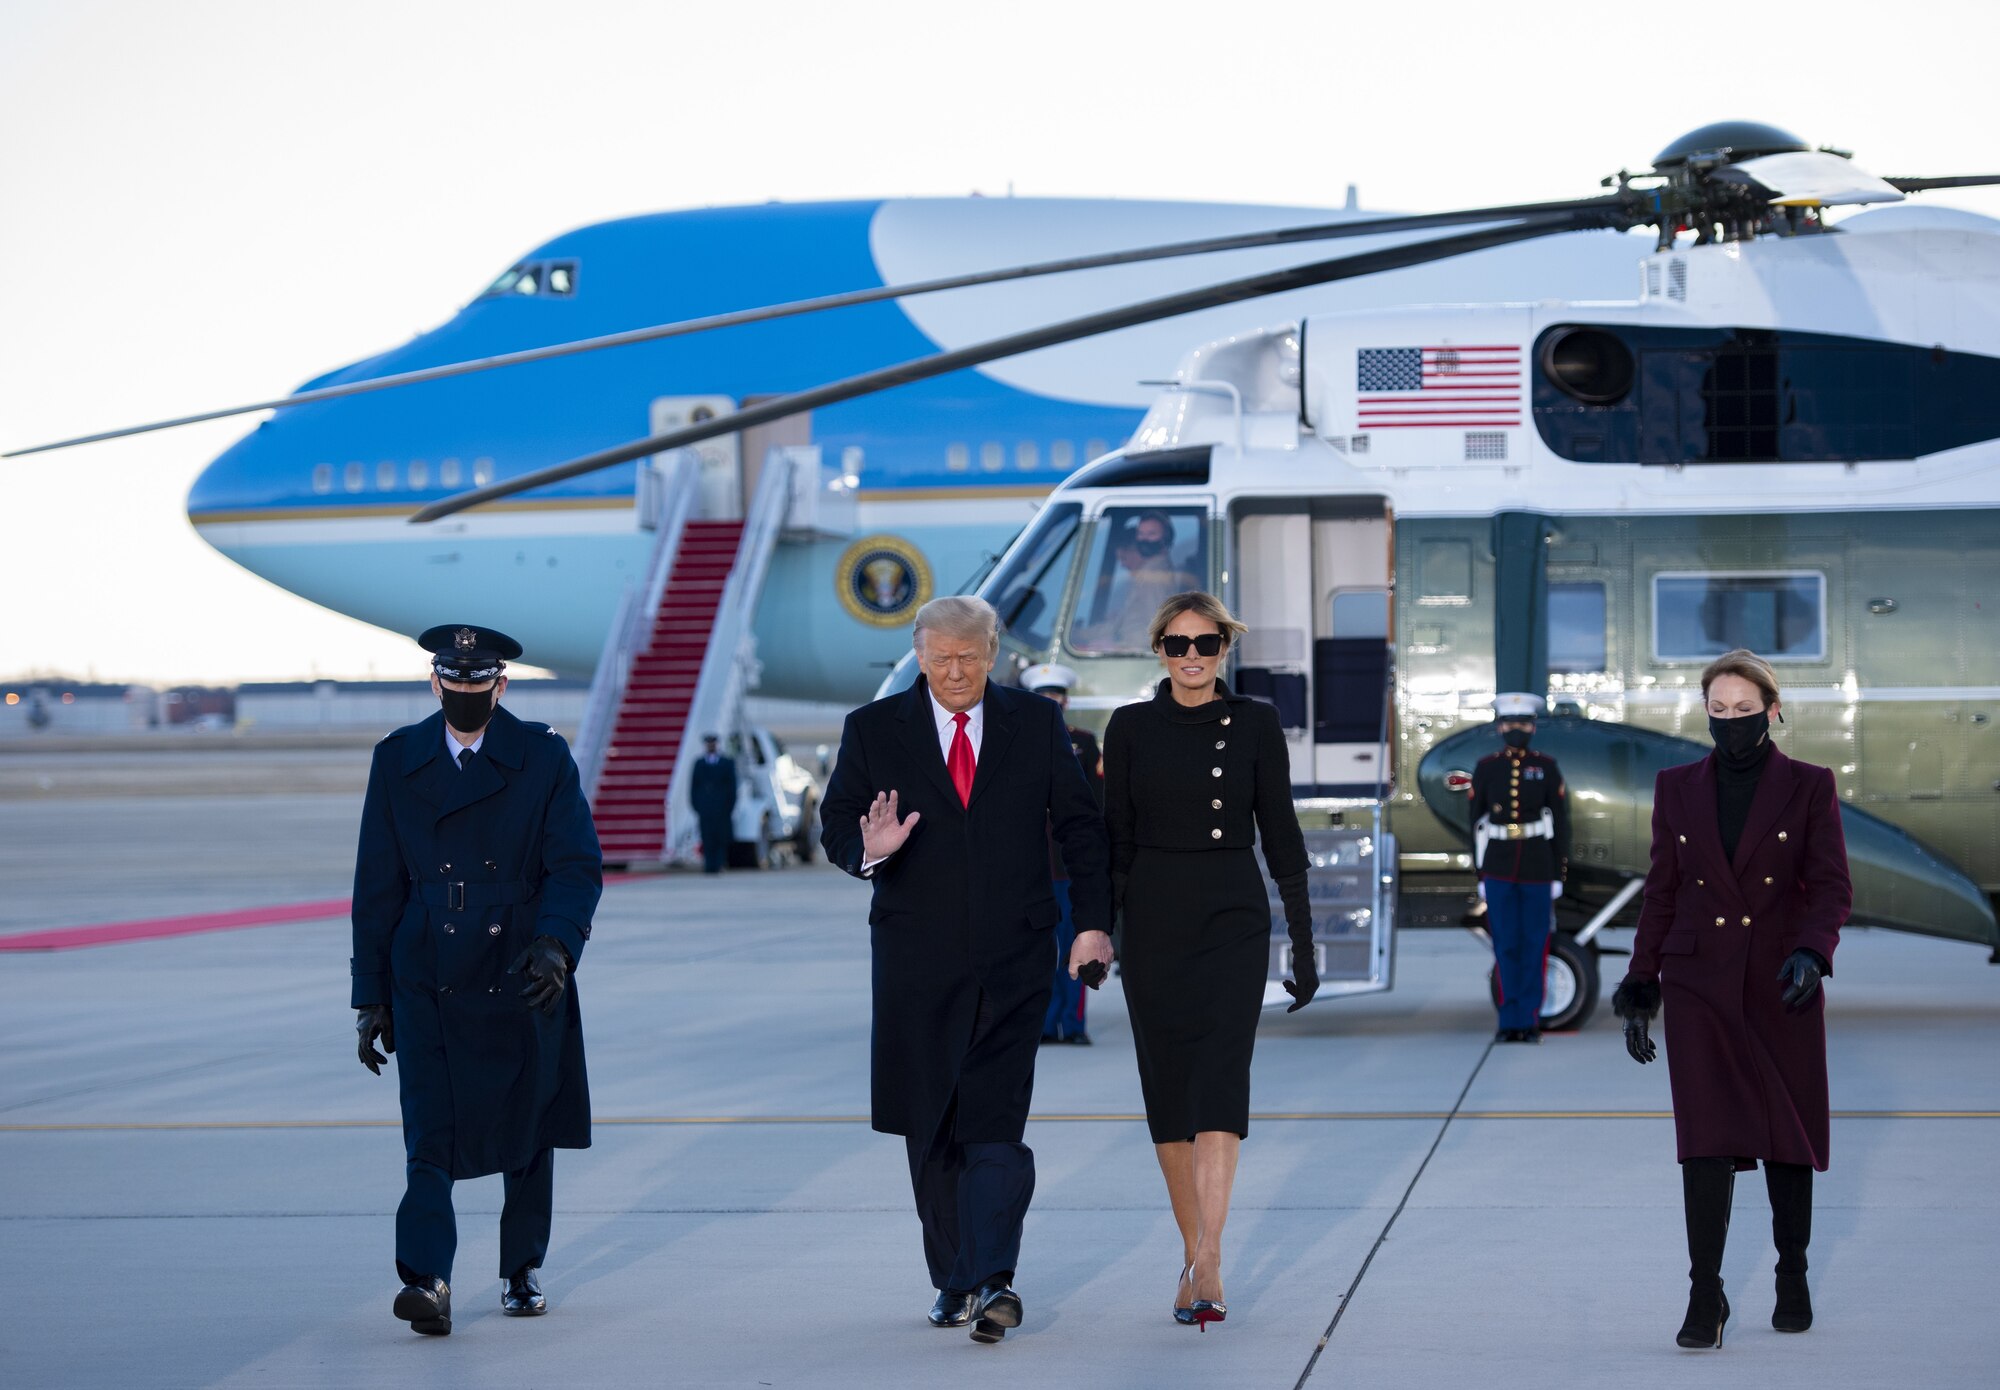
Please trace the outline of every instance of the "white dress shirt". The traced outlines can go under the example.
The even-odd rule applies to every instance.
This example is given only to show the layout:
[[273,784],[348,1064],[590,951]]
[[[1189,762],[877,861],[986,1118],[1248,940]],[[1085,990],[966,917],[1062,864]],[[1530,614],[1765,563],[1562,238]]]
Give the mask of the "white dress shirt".
[[447,723],[444,735],[448,756],[454,764],[458,764],[460,750],[467,749],[477,752],[483,743],[485,730],[482,728],[476,737],[468,744],[461,744]]
[[[940,750],[948,771],[950,764],[950,750],[956,734],[955,715],[938,701],[935,694],[927,691],[929,697],[938,734]],[[983,744],[983,722],[984,706],[983,699],[968,710],[965,732],[972,749],[976,766]],[[888,857],[864,859],[861,872],[865,876]]]

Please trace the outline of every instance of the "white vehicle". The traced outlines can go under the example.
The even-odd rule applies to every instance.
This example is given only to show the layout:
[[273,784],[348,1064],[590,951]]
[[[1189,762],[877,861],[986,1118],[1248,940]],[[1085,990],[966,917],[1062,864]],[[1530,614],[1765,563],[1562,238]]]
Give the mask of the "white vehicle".
[[767,730],[752,727],[729,735],[725,751],[737,762],[738,796],[733,816],[733,841],[729,857],[730,867],[775,867],[788,856],[792,862],[810,863],[815,855],[818,834],[817,813],[823,789],[815,775],[787,752],[782,742]]

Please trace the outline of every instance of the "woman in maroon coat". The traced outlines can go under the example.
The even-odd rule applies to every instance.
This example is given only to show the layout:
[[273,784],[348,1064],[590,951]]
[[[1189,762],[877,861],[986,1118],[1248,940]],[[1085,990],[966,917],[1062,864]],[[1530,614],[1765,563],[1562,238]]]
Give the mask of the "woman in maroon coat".
[[1770,718],[1779,713],[1778,688],[1769,663],[1742,649],[1719,658],[1704,671],[1702,683],[1715,749],[1705,760],[1659,772],[1655,789],[1652,858],[1630,970],[1613,997],[1631,1055],[1642,1064],[1656,1055],[1646,1026],[1663,1004],[1690,1262],[1691,1298],[1677,1341],[1684,1347],[1720,1346],[1729,1310],[1719,1275],[1737,1172],[1763,1161],[1778,1255],[1774,1328],[1804,1332],[1813,1320],[1805,1276],[1813,1173],[1828,1167],[1829,1110],[1821,981],[1827,975],[1852,897],[1838,797],[1831,770],[1787,758],[1770,739]]

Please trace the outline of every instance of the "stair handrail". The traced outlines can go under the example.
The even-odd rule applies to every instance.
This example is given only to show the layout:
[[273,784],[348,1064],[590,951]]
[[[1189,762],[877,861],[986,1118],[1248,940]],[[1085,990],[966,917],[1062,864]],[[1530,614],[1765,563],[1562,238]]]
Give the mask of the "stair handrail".
[[667,863],[691,854],[700,834],[690,800],[691,763],[697,741],[707,730],[725,734],[737,726],[741,702],[750,687],[758,666],[752,625],[769,563],[789,510],[794,460],[777,448],[767,452],[739,539],[737,552],[719,601],[665,799],[665,835],[661,856]]
[[659,513],[653,520],[655,538],[642,588],[627,582],[600,654],[573,750],[586,799],[594,799],[603,773],[618,714],[636,657],[644,650],[697,493],[697,470],[683,450],[660,460],[648,461],[641,470],[650,470],[661,484],[656,493],[635,482],[635,503],[641,507],[651,502]]

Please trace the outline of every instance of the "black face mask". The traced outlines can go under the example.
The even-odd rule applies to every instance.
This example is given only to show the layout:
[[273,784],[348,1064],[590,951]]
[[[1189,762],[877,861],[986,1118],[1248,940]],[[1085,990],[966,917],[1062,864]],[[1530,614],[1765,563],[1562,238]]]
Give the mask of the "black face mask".
[[1768,710],[1752,714],[1726,719],[1709,716],[1709,727],[1712,740],[1719,756],[1726,761],[1740,762],[1756,757],[1771,728]]
[[1510,729],[1502,732],[1502,739],[1506,746],[1515,749],[1525,749],[1530,745],[1533,735],[1533,731],[1524,729]]
[[489,721],[497,704],[497,685],[492,689],[468,692],[457,691],[441,687],[440,696],[442,708],[449,725],[462,733],[473,734],[483,729]]
[[1167,547],[1167,543],[1161,540],[1147,539],[1138,539],[1133,542],[1133,548],[1142,556],[1150,558],[1164,553]]

